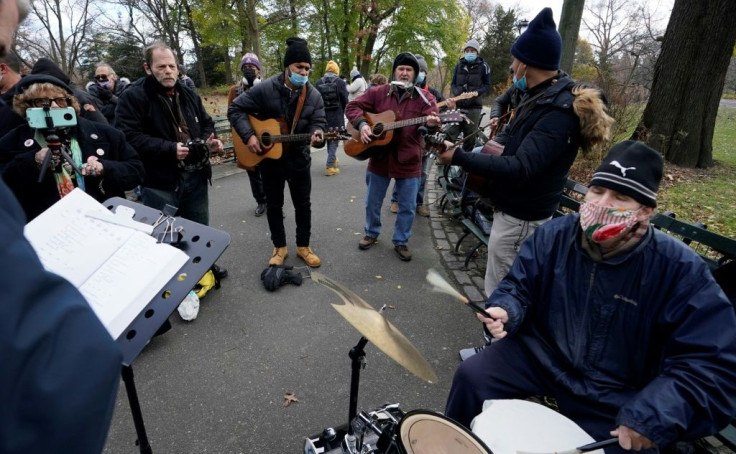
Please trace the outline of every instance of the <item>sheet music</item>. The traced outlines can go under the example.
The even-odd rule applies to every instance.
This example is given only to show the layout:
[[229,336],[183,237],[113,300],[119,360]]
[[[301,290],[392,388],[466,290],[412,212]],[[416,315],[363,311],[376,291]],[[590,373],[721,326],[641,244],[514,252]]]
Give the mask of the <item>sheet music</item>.
[[78,288],[114,339],[118,337],[147,304],[165,285],[188,260],[188,255],[168,244],[157,244],[154,238],[135,229],[121,226],[88,216],[89,212],[107,212],[106,208],[81,190],[76,189],[26,225],[25,235],[36,251],[46,269],[65,278]]

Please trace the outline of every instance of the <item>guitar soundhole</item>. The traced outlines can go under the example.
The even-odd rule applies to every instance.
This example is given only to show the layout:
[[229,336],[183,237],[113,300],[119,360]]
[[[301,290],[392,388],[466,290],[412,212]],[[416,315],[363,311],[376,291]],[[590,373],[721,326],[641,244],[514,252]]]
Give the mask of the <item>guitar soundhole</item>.
[[262,147],[270,148],[273,144],[272,139],[270,134],[264,132],[261,136],[261,143]]
[[384,131],[384,126],[382,123],[378,123],[374,125],[372,129],[372,134],[375,136],[380,136]]

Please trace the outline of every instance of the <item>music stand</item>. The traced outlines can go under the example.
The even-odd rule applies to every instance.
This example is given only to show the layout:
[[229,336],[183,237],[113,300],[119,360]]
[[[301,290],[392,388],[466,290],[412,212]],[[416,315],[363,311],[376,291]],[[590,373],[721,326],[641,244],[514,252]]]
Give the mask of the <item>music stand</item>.
[[[182,227],[180,241],[174,246],[187,254],[190,258],[138,315],[115,341],[123,355],[123,365],[121,373],[126,389],[140,448],[141,454],[152,454],[152,450],[148,441],[135,385],[132,367],[133,362],[156,332],[186,296],[221,255],[228,246],[231,239],[228,233],[185,219],[176,217],[175,227]],[[105,201],[103,205],[110,210],[123,206],[134,209],[133,219],[152,226],[162,215],[160,211],[120,197],[115,197]],[[165,222],[154,229],[153,236],[157,236],[164,232]]]

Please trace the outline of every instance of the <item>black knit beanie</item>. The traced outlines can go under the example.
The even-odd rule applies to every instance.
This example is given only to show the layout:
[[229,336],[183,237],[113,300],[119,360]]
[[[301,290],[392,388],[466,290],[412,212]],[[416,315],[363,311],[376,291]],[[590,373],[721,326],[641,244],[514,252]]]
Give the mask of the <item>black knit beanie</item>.
[[286,40],[287,47],[285,52],[284,63],[284,67],[288,67],[290,64],[304,62],[312,64],[311,55],[307,47],[307,43],[304,39],[297,37],[293,37]]
[[628,140],[615,145],[608,153],[601,164],[596,170],[590,182],[590,186],[598,186],[614,190],[631,197],[645,206],[656,207],[656,196],[663,173],[663,159],[660,153],[641,142]]
[[70,84],[70,79],[68,75],[62,71],[62,69],[55,63],[51,60],[45,57],[37,59],[31,70],[31,75],[40,74],[44,74],[52,76],[66,84]]
[[412,67],[415,72],[414,77],[414,81],[415,81],[419,71],[419,63],[413,53],[405,52],[401,53],[395,58],[392,69],[392,79],[393,79],[396,69],[399,65],[407,65]]
[[528,28],[523,32],[512,46],[511,50],[511,54],[522,62],[530,66],[545,70],[557,70],[559,67],[562,49],[562,42],[561,37],[556,28],[551,8],[544,8],[529,24]]
[[33,84],[48,83],[61,88],[69,94],[72,95],[74,94],[72,90],[68,85],[57,78],[56,77],[44,74],[33,74],[21,78],[16,87],[16,93],[20,94]]

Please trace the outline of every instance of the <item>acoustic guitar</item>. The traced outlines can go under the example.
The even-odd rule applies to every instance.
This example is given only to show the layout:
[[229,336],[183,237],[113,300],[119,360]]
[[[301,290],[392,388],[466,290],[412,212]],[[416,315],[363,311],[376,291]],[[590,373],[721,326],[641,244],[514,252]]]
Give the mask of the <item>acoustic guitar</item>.
[[[347,128],[347,132],[351,137],[344,145],[344,150],[347,155],[359,160],[364,160],[382,154],[386,152],[385,145],[389,144],[393,138],[393,130],[413,125],[422,124],[426,122],[428,116],[419,117],[405,120],[398,120],[394,111],[385,111],[377,114],[363,113],[366,120],[372,131],[373,140],[367,144],[362,142],[360,138],[360,131],[356,130],[352,124],[348,123]],[[469,121],[465,115],[459,111],[455,110],[442,113],[437,115],[442,123],[459,123],[463,121]]]
[[[281,158],[284,148],[288,143],[301,142],[309,142],[312,135],[311,133],[294,134],[288,134],[289,129],[284,119],[271,119],[261,120],[255,117],[249,115],[248,119],[253,129],[263,151],[259,154],[251,152],[246,146],[244,151],[238,154],[237,159],[239,164],[245,167],[253,168],[264,159],[277,159]],[[332,128],[323,133],[325,141],[330,141],[345,140],[351,138],[346,133],[345,128]]]
[[459,95],[445,100],[437,103],[437,107],[440,108],[445,107],[448,103],[450,101],[456,101],[468,99],[478,96],[478,92],[476,91],[472,91],[474,92],[469,92],[463,93]]

